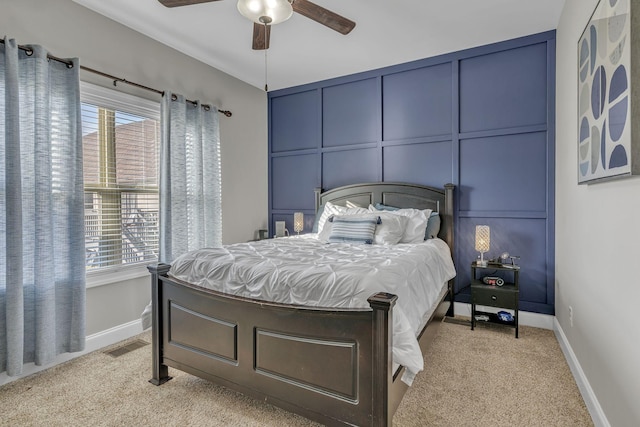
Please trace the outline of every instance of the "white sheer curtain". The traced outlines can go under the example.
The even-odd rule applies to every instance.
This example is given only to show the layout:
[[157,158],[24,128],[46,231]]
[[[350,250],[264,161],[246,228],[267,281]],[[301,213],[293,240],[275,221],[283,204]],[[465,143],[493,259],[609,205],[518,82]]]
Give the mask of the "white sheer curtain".
[[30,46],[28,52],[19,49],[15,40],[6,40],[0,47],[0,369],[10,375],[20,375],[24,363],[33,362],[38,365],[49,363],[60,353],[82,351],[85,344],[85,258],[82,161],[82,139],[79,92],[79,65],[77,59],[71,60],[72,66],[47,58],[47,52],[40,46]]
[[160,261],[170,263],[177,256],[190,250],[221,245],[221,177],[218,109],[214,106],[204,108],[198,101],[194,104],[185,100],[183,96],[165,92],[161,106],[160,201]]

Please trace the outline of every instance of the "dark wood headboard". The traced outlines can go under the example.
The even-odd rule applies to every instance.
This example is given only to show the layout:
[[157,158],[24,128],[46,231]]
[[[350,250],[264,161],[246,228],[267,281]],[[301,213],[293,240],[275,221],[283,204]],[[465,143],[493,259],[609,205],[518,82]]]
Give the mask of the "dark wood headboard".
[[378,183],[365,183],[349,185],[322,192],[320,188],[315,190],[315,206],[316,212],[323,203],[330,202],[337,205],[345,206],[347,201],[351,202],[359,206],[366,207],[380,203],[401,208],[429,209],[440,212],[441,226],[438,237],[447,242],[453,254],[454,244],[453,209],[453,193],[455,185],[446,183],[442,189],[415,184],[387,182]]

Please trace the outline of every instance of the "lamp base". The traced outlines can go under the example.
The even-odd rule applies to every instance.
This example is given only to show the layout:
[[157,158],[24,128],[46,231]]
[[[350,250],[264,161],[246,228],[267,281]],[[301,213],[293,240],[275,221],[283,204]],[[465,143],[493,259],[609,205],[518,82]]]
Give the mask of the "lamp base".
[[488,261],[486,260],[476,260],[476,265],[480,267],[487,267],[488,265]]

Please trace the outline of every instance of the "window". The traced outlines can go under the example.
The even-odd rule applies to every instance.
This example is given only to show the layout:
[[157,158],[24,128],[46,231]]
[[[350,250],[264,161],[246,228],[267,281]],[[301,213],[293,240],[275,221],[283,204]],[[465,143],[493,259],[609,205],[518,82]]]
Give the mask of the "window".
[[81,87],[82,113],[86,262],[87,272],[112,270],[142,263],[146,264],[158,260],[158,159],[160,134],[159,117],[159,104],[129,95],[83,83]]

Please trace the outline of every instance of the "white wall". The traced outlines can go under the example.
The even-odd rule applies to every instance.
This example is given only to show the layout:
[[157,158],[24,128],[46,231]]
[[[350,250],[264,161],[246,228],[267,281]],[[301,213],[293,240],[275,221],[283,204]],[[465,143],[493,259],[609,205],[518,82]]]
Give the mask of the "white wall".
[[[589,185],[577,185],[577,42],[599,0],[567,0],[557,29],[556,204],[556,317],[608,422],[613,426],[640,426],[640,321],[638,315],[640,296],[639,244],[640,236],[640,177]],[[569,306],[573,307],[573,327],[569,319]],[[640,6],[639,2],[632,0],[634,7]],[[640,45],[633,47],[637,55]]]
[[[81,64],[131,81],[162,90],[166,89],[183,94],[189,99],[198,99],[232,111],[233,118],[220,117],[221,139],[223,210],[223,243],[231,243],[253,239],[254,231],[267,226],[267,98],[264,92],[150,39],[69,0],[4,0],[0,7],[0,35],[16,39],[19,44],[41,44],[57,57],[79,57]],[[87,334],[92,335],[138,319],[150,297],[150,281],[146,277],[88,288],[87,293]],[[83,71],[80,79],[113,89],[112,81]],[[159,101],[160,96],[119,83],[120,90]]]

